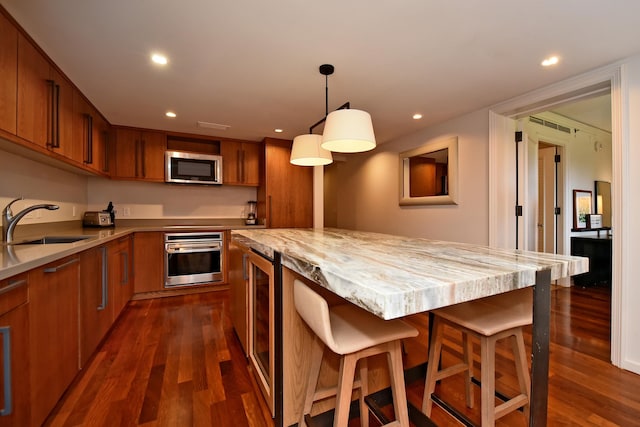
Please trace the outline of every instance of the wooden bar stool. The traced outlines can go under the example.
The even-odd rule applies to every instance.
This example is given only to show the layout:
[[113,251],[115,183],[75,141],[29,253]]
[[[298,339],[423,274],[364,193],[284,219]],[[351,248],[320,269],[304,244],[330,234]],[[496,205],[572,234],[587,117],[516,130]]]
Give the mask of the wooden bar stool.
[[[433,401],[431,397],[437,381],[465,371],[465,383],[466,403],[468,407],[473,408],[473,391],[471,385],[473,377],[473,356],[470,336],[475,336],[480,340],[481,352],[481,427],[494,426],[495,420],[523,406],[528,421],[530,382],[527,355],[525,350],[522,327],[532,323],[532,288],[527,288],[434,310],[433,336],[431,340],[422,409],[426,415],[430,415]],[[511,337],[520,393],[512,398],[496,406],[495,401],[495,347],[498,340]],[[443,343],[443,331],[445,324],[462,332],[463,361],[456,365],[440,369],[439,365]]]
[[[336,406],[333,426],[338,427],[347,426],[352,392],[354,388],[359,389],[360,415],[361,425],[369,427],[369,414],[364,399],[368,392],[367,366],[365,358],[382,353],[387,354],[396,421],[387,425],[409,427],[401,347],[401,339],[417,336],[419,331],[399,319],[386,321],[352,304],[345,304],[329,307],[325,299],[298,279],[294,281],[294,299],[297,312],[315,334],[314,342],[304,404],[299,425],[305,426],[304,416],[309,414],[314,402],[336,396]],[[338,385],[327,389],[316,389],[325,345],[341,356]],[[359,360],[359,379],[354,382],[355,372]]]

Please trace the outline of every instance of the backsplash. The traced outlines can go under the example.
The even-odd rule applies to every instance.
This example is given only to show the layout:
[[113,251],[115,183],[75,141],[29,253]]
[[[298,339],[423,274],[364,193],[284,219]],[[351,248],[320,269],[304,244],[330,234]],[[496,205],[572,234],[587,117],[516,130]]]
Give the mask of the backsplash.
[[87,203],[87,176],[79,175],[41,163],[4,151],[0,151],[0,211],[12,200],[21,196],[25,199],[15,203],[12,207],[14,214],[31,205],[46,203],[59,205],[60,209],[55,211],[43,210],[35,210],[22,219],[19,224],[29,224],[79,220],[86,209]]
[[101,210],[105,209],[109,201],[113,201],[116,211],[116,217],[123,219],[201,218],[240,218],[246,215],[247,200],[256,200],[256,187],[228,186],[211,186],[187,185],[111,180],[95,177],[90,177],[88,181],[88,210]]

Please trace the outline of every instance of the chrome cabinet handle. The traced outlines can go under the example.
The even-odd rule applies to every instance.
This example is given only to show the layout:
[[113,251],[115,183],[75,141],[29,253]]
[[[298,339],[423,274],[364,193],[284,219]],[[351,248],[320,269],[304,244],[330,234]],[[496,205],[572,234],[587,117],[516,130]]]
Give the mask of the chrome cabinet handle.
[[43,270],[44,273],[54,273],[67,267],[79,261],[79,258],[75,258],[62,264],[55,267],[50,267]]
[[100,248],[102,253],[101,255],[102,259],[102,263],[101,280],[102,280],[101,287],[101,304],[97,308],[98,311],[102,311],[107,307],[108,301],[108,279],[107,250],[104,246]]
[[22,280],[17,280],[12,282],[10,281],[8,286],[5,287],[0,289],[0,295],[7,293],[15,289],[25,285],[27,284],[27,280],[25,279],[20,279]]
[[0,416],[9,416],[12,412],[12,395],[11,372],[11,329],[9,326],[0,327],[0,333],[3,337],[2,341],[3,345],[3,362],[4,382],[3,386],[4,398],[4,408],[0,409]]

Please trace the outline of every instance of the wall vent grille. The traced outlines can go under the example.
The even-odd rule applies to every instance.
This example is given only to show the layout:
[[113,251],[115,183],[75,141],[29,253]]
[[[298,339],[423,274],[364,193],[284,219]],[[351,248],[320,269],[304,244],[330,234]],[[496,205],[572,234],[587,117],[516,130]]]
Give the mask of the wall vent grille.
[[549,121],[534,116],[530,116],[530,122],[538,124],[547,127],[566,133],[571,134],[571,129],[568,127]]

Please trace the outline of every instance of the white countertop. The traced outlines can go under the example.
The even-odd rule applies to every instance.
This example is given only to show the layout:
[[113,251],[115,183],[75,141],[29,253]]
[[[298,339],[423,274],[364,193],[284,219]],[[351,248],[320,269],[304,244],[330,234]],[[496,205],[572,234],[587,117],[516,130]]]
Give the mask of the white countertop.
[[139,231],[165,231],[176,232],[200,230],[227,230],[248,227],[255,228],[264,226],[245,226],[242,219],[189,219],[141,220],[116,220],[116,227],[104,228],[84,228],[79,221],[40,224],[17,227],[14,240],[16,243],[45,236],[89,236],[89,238],[72,243],[40,244],[27,245],[5,244],[0,243],[0,280],[4,279],[47,264],[63,258]]
[[337,229],[314,230],[310,229],[265,229],[261,230],[232,230],[232,240],[271,257],[275,251],[280,252],[282,265],[319,284],[345,299],[385,319],[391,319],[534,285],[537,271],[551,269],[551,280],[588,272],[588,258],[492,248],[482,246]]

